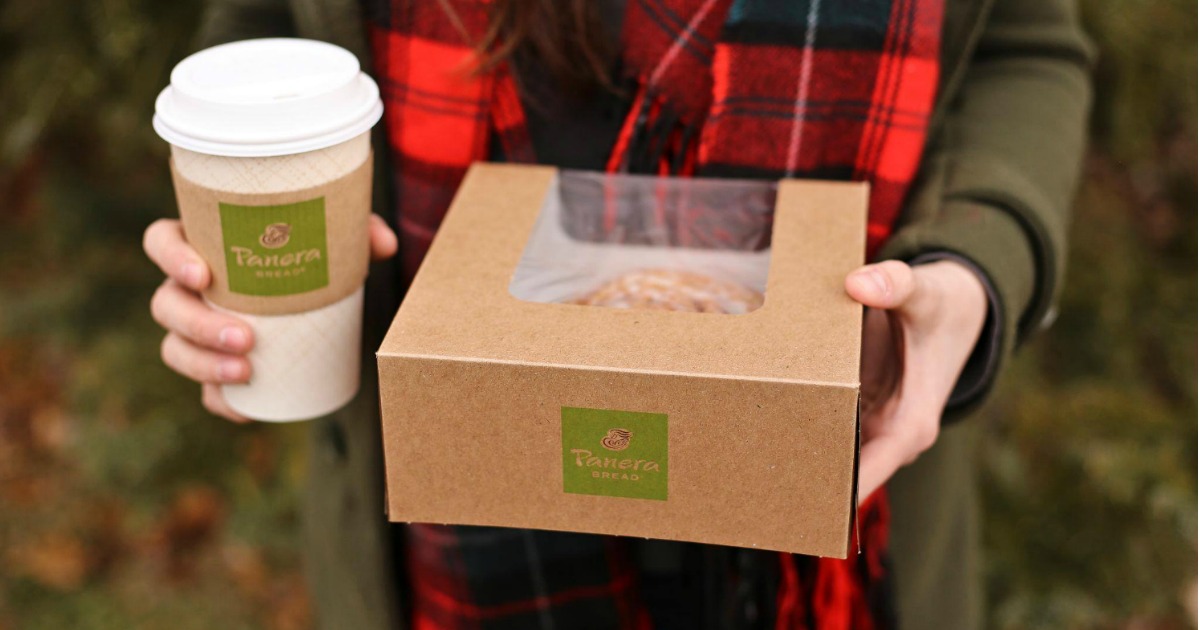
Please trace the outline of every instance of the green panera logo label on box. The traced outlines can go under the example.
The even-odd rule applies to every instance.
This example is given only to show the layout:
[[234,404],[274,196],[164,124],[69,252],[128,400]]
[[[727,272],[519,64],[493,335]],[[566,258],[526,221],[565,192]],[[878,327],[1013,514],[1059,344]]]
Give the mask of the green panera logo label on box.
[[282,296],[307,292],[325,287],[329,284],[325,216],[325,197],[281,205],[252,206],[220,203],[220,217],[230,292],[260,296]]
[[569,493],[660,500],[668,500],[668,426],[666,414],[580,408],[562,407],[563,474],[564,492]]

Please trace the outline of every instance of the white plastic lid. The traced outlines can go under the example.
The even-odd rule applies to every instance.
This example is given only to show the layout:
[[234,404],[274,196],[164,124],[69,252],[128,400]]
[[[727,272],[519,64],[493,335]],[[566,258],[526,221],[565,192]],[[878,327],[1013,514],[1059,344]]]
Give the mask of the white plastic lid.
[[347,50],[328,43],[302,39],[274,38],[240,41],[209,48],[185,58],[172,71],[170,85],[157,96],[153,126],[156,132],[171,144],[197,152],[230,157],[259,157],[285,155],[325,148],[350,139],[370,129],[383,115],[377,84],[361,71],[357,58]]

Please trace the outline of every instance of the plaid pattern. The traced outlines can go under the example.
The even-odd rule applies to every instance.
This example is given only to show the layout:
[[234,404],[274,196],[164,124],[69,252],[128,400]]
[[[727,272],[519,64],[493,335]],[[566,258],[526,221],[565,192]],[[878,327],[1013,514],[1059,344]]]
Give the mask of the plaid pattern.
[[608,630],[616,628],[649,629],[650,624],[637,599],[635,574],[626,549],[619,539],[579,534],[489,527],[454,527],[414,524],[407,527],[408,566],[415,604],[413,630],[437,630],[451,628],[474,628],[499,629],[560,628]]
[[[867,0],[851,3],[810,0],[792,4],[791,20],[778,20],[774,29],[758,45],[738,46],[736,41],[754,41],[754,24],[772,15],[747,9],[738,14],[730,27],[736,34],[734,42],[718,44],[714,60],[714,101],[700,146],[703,174],[781,175],[846,179],[871,182],[869,248],[873,253],[890,233],[920,161],[929,117],[938,82],[938,59],[942,13],[942,2],[926,0]],[[796,74],[798,80],[771,82],[766,80]],[[786,45],[791,41],[805,41],[802,49]],[[737,142],[738,138],[759,138],[761,142]],[[766,156],[754,151],[771,146]]]
[[862,0],[852,3],[827,0],[631,0],[625,27],[628,59],[640,72],[642,90],[636,104],[645,123],[632,116],[609,165],[613,169],[702,176],[767,178],[806,177],[871,182],[868,250],[873,254],[890,233],[919,164],[938,81],[938,58],[943,7],[942,0]]
[[[836,3],[829,0],[628,0],[622,35],[624,65],[635,88],[634,101],[607,164],[609,170],[658,174],[764,178],[811,177],[868,181],[872,184],[867,254],[875,252],[890,233],[920,159],[937,84],[943,0],[864,0]],[[507,68],[482,76],[472,74],[474,58],[470,45],[486,27],[488,0],[364,0],[378,79],[383,92],[405,269],[414,274],[470,162],[486,158],[495,142],[509,161],[536,162],[518,92]],[[408,528],[407,565],[416,629],[574,628],[650,628],[653,606],[640,601],[639,581],[645,577],[621,539],[553,532],[417,525]],[[694,545],[687,547],[705,557],[701,591],[689,593],[699,607],[722,612],[703,616],[692,627],[758,627],[866,630],[888,625],[880,598],[887,533],[887,499],[879,492],[859,510],[863,554],[846,562]],[[746,604],[756,591],[767,591],[767,610]],[[738,559],[727,563],[708,562],[714,557]],[[454,9],[454,20],[442,8],[443,4]]]
[[[395,198],[403,200],[397,217],[404,267],[409,278],[415,273],[470,163],[486,157],[490,140],[500,142],[506,156],[513,162],[534,162],[534,156],[516,86],[507,69],[482,77],[472,76],[474,53],[463,37],[486,29],[487,17],[478,0],[444,0],[456,10],[458,19],[451,22],[435,0],[396,0],[367,3],[369,32],[375,69],[385,107],[384,121],[390,143]],[[419,33],[412,32],[413,25],[422,25]]]

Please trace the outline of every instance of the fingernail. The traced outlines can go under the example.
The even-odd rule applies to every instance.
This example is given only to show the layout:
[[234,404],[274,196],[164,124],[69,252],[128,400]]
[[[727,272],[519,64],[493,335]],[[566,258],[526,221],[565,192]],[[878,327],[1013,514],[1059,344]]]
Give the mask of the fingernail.
[[243,350],[248,343],[248,337],[245,331],[238,327],[234,326],[224,327],[220,332],[218,340],[223,347],[234,350]]
[[187,263],[183,265],[182,274],[187,285],[193,288],[199,288],[202,280],[202,269],[200,265],[196,263]]
[[220,362],[218,369],[220,379],[224,382],[231,382],[243,380],[243,368],[241,362],[233,360],[225,360]]
[[873,288],[885,296],[889,293],[889,287],[886,280],[881,273],[873,269],[868,269],[856,272],[855,277],[858,282],[866,288]]
[[868,270],[863,274],[875,287],[881,294],[886,295],[889,293],[889,286],[883,274],[875,270]]

